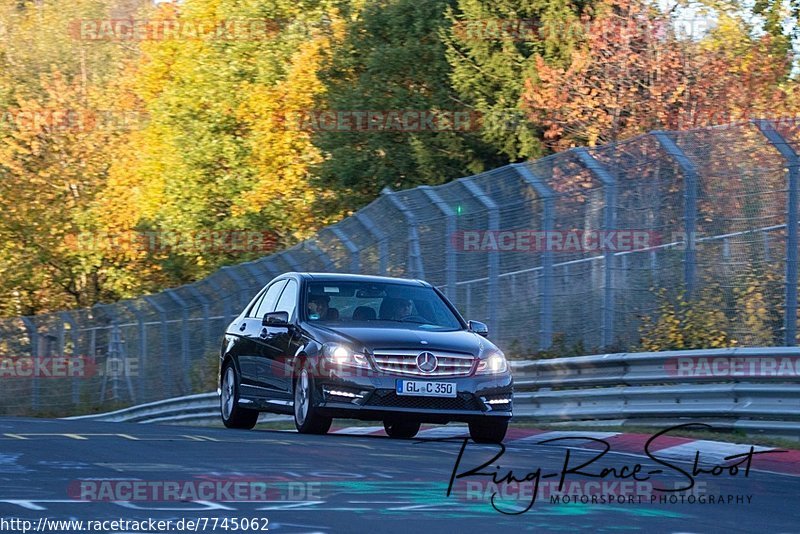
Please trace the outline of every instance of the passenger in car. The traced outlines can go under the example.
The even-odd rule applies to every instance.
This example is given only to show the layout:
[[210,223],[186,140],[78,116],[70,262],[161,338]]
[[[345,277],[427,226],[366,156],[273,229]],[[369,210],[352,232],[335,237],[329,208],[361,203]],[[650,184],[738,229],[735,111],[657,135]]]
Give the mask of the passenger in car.
[[381,305],[380,314],[380,318],[384,320],[400,320],[411,315],[412,313],[413,306],[410,300],[401,298],[385,298]]
[[330,297],[327,295],[310,295],[308,303],[309,320],[339,320],[339,313],[337,309],[329,307]]
[[352,319],[356,321],[360,321],[375,320],[377,317],[375,310],[371,307],[367,306],[359,306],[353,311]]

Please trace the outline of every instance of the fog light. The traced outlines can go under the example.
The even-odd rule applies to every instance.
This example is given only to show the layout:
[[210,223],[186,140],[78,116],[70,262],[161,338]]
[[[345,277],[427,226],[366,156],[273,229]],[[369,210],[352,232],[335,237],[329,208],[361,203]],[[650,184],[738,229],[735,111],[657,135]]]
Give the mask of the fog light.
[[493,397],[481,397],[481,399],[486,406],[489,410],[496,409],[505,409],[510,407],[512,401],[512,397],[502,396],[495,396]]
[[339,399],[332,399],[335,400],[346,400],[355,401],[359,399],[363,399],[364,395],[360,393],[356,393],[348,391],[341,389],[334,389],[324,385],[323,390],[327,398],[328,397],[335,397]]

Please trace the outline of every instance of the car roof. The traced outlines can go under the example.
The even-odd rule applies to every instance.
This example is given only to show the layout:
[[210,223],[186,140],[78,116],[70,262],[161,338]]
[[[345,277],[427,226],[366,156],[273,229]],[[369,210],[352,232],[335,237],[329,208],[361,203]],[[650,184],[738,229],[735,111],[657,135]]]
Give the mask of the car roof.
[[339,273],[294,272],[287,273],[283,276],[292,275],[308,280],[319,281],[345,281],[368,282],[396,283],[403,284],[430,287],[430,284],[422,280],[388,277],[384,276],[366,275]]

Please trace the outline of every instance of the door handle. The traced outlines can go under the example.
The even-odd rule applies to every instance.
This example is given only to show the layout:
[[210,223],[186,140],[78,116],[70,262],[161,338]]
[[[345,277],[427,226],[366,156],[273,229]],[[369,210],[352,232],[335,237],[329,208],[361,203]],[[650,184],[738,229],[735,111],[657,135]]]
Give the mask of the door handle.
[[260,336],[262,339],[266,339],[270,337],[272,337],[269,333],[267,329],[268,328],[263,328],[260,334]]
[[240,327],[239,330],[241,332],[245,331],[247,326],[245,322],[243,322]]

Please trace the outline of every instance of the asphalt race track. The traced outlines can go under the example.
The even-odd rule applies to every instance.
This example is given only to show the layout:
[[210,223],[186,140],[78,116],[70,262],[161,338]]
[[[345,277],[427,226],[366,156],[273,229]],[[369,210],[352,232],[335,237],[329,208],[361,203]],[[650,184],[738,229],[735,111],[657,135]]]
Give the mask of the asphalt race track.
[[[514,516],[498,512],[521,512],[530,502],[530,493],[506,493],[489,502],[496,486],[486,485],[492,478],[477,476],[456,478],[449,498],[446,493],[463,441],[394,440],[381,436],[339,435],[307,436],[289,432],[258,430],[248,431],[122,423],[0,418],[0,519],[27,519],[37,528],[42,520],[185,520],[205,521],[192,531],[229,532],[236,529],[222,527],[222,519],[245,518],[261,521],[238,531],[387,533],[584,531],[589,532],[645,531],[650,532],[797,532],[800,528],[797,510],[800,497],[800,477],[790,474],[758,471],[759,458],[755,456],[750,473],[698,474],[693,502],[671,503],[648,502],[665,493],[636,488],[644,503],[551,503],[546,486],[552,488],[559,476],[544,474],[562,472],[568,450],[572,468],[598,455],[595,450],[515,441],[501,458],[481,470],[487,473],[507,473],[511,468],[518,480],[541,467],[542,480],[538,499],[527,512]],[[246,493],[243,499],[233,498],[217,484],[213,499],[197,498],[157,500],[150,493],[116,503],[102,488],[119,491],[132,481],[149,481],[154,488],[169,482],[194,489],[200,481],[260,483],[262,494]],[[687,478],[643,456],[610,452],[585,469],[592,471],[613,467],[621,475],[623,466],[643,465],[641,473],[661,467],[663,472],[655,477],[663,487],[680,487]],[[498,447],[467,443],[457,472],[462,473],[492,459]],[[569,474],[567,482],[596,490],[601,479]],[[605,492],[624,494],[620,481],[608,475]],[[709,504],[708,497],[733,501]],[[690,472],[691,463],[675,463]],[[95,494],[81,494],[88,486]],[[15,532],[7,523],[1,530]]]

